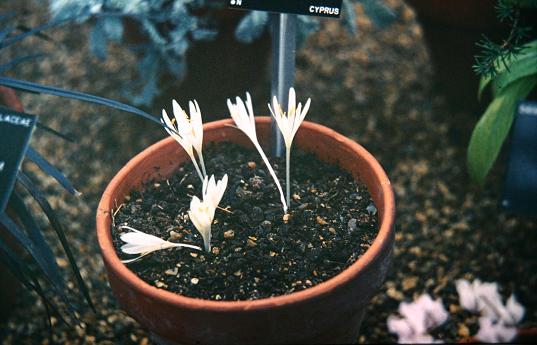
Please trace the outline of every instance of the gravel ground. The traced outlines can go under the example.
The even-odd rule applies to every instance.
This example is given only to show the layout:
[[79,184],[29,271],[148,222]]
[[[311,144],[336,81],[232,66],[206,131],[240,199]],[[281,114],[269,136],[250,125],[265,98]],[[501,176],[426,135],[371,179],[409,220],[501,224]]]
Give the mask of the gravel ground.
[[[464,166],[465,150],[471,128],[477,119],[477,114],[453,109],[434,86],[431,64],[419,26],[412,11],[399,0],[388,0],[400,17],[391,27],[381,30],[375,28],[364,16],[359,16],[360,36],[352,38],[333,21],[324,21],[322,30],[311,38],[298,57],[297,91],[314,99],[309,119],[325,124],[358,141],[377,157],[391,178],[396,193],[398,218],[395,257],[386,282],[373,300],[362,326],[361,343],[391,342],[397,340],[387,332],[386,317],[397,310],[400,301],[409,300],[426,291],[441,298],[450,310],[450,319],[437,335],[445,341],[453,341],[475,331],[476,320],[458,309],[454,286],[454,279],[465,278],[499,282],[505,296],[514,291],[526,309],[525,326],[537,326],[537,298],[534,293],[537,279],[537,261],[533,252],[537,238],[536,221],[508,216],[497,211],[503,171],[503,158],[482,190],[469,184]],[[26,167],[42,178],[41,184],[49,193],[51,202],[61,215],[82,271],[98,309],[96,315],[81,304],[82,327],[69,328],[56,320],[52,341],[56,343],[83,344],[148,344],[148,334],[120,310],[110,291],[96,242],[94,227],[94,214],[100,195],[111,178],[128,159],[152,142],[164,137],[163,131],[131,116],[107,109],[46,96],[24,95],[22,99],[28,112],[39,113],[42,121],[77,138],[76,144],[68,144],[39,132],[34,135],[33,144],[68,175],[83,194],[79,199],[62,193],[52,180],[44,177],[29,163]],[[32,38],[13,50],[3,51],[7,56],[40,50],[49,54],[47,61],[27,64],[13,72],[18,77],[47,84],[73,88],[120,100],[120,84],[134,78],[135,57],[122,47],[112,46],[107,63],[101,63],[90,55],[85,44],[88,32],[86,26],[52,31],[57,44]],[[44,308],[35,295],[22,292],[18,306],[7,323],[0,328],[0,338],[3,344],[26,344],[49,343],[47,327],[43,319]],[[36,25],[46,20],[32,2],[2,2],[0,9],[29,10],[28,25]],[[265,114],[263,99],[257,99],[257,108]],[[75,285],[66,268],[70,287]],[[66,267],[66,261],[60,257],[59,264]],[[155,114],[161,110],[149,109]]]

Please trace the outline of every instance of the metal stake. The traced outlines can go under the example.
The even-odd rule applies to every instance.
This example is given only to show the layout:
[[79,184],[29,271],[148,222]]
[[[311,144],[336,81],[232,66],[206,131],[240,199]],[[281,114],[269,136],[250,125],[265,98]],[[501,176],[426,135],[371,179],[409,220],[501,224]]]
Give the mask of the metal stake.
[[[283,108],[287,111],[288,97],[289,88],[294,85],[295,75],[296,35],[297,16],[292,14],[283,14],[276,13],[271,14],[273,62],[272,71],[271,101],[275,95]],[[284,143],[283,138],[273,118],[272,123],[272,152],[274,156],[279,157],[283,156],[284,152]]]

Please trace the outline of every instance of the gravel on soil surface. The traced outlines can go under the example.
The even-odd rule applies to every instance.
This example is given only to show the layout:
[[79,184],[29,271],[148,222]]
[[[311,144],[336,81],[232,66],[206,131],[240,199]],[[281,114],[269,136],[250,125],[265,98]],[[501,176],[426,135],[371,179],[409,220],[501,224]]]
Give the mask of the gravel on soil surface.
[[[308,119],[326,125],[359,142],[378,159],[385,169],[394,187],[397,202],[396,241],[393,262],[386,281],[367,310],[358,342],[363,343],[393,342],[397,339],[387,331],[386,322],[388,315],[395,313],[400,302],[412,299],[426,291],[441,299],[450,312],[450,318],[436,336],[444,341],[452,342],[476,331],[476,317],[460,311],[453,280],[461,278],[499,282],[505,298],[513,291],[527,310],[522,326],[537,326],[537,259],[535,252],[537,221],[503,214],[497,208],[506,156],[502,155],[484,188],[478,189],[469,183],[465,169],[466,148],[471,130],[480,114],[454,109],[434,87],[430,60],[424,43],[423,34],[412,10],[400,0],[386,0],[398,16],[397,22],[386,28],[377,28],[364,16],[358,4],[358,37],[352,37],[333,20],[323,20],[321,30],[310,38],[297,57],[297,93],[313,99]],[[101,194],[112,177],[130,158],[150,144],[166,136],[164,131],[132,116],[105,108],[52,97],[25,94],[22,98],[28,112],[40,114],[41,121],[76,138],[75,144],[68,144],[37,130],[32,140],[37,149],[65,172],[84,195],[77,198],[64,194],[51,178],[45,178],[31,163],[24,166],[37,175],[65,225],[79,264],[98,309],[96,314],[80,302],[81,326],[70,328],[54,319],[53,342],[64,344],[149,344],[148,334],[132,319],[124,314],[111,294],[95,237],[95,211]],[[26,63],[11,71],[11,75],[23,79],[90,92],[115,99],[121,99],[120,84],[134,79],[136,57],[123,47],[112,44],[106,64],[91,56],[86,45],[88,34],[87,26],[71,26],[50,32],[58,43],[32,38],[12,48],[2,50],[2,59],[32,54],[39,50],[50,57],[35,63]],[[4,344],[49,344],[47,326],[43,319],[44,307],[35,295],[21,291],[19,303],[10,319],[0,329],[0,341]],[[13,9],[32,14],[25,17],[27,26],[36,26],[46,21],[37,2],[12,0],[0,2],[0,9]],[[267,99],[254,97],[254,106],[259,114],[267,114]],[[61,254],[58,261],[65,270],[69,286],[74,287],[74,281]],[[161,109],[151,108],[152,113],[159,114]],[[56,243],[50,231],[51,242]]]
[[[323,164],[312,155],[296,150],[292,155],[291,189],[293,193],[288,214],[284,215],[277,189],[257,151],[229,143],[205,146],[204,153],[208,174],[221,178],[224,174],[228,174],[228,184],[212,226],[212,247],[210,252],[182,248],[157,251],[129,265],[130,269],[151,285],[187,296],[215,300],[244,300],[264,298],[287,294],[314,286],[336,275],[353,263],[369,248],[378,231],[376,209],[366,187],[357,183],[351,176],[334,165]],[[192,195],[200,196],[201,182],[190,161],[169,178],[147,181],[141,192],[134,191],[115,213],[113,236],[117,253],[123,260],[133,258],[121,252],[120,247],[125,244],[119,237],[129,231],[121,227],[128,226],[169,241],[196,245],[203,248],[203,241],[200,234],[188,219],[188,212]],[[285,158],[271,158],[271,164],[278,176],[285,176]]]

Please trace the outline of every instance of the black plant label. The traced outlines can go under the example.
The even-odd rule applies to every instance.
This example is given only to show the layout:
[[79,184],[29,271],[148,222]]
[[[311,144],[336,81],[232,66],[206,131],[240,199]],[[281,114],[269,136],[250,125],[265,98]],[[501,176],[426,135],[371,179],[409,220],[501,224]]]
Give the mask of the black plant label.
[[512,131],[508,164],[505,177],[502,196],[500,203],[500,207],[510,213],[520,214],[535,217],[537,216],[537,102],[533,101],[525,101],[519,103]]
[[36,124],[37,116],[18,112],[0,106],[0,214],[4,212],[8,200],[12,192],[21,163],[28,147],[31,136]]
[[228,0],[228,7],[234,9],[255,10],[279,13],[284,13],[316,16],[338,18],[340,17],[341,13],[342,0]]

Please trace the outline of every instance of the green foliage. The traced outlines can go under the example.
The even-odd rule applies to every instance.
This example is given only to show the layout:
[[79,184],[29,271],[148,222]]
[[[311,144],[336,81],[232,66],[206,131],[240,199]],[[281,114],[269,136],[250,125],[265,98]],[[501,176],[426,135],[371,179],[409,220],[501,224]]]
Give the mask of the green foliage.
[[495,77],[502,67],[507,68],[509,61],[516,55],[521,53],[521,49],[528,37],[532,27],[522,25],[520,17],[522,9],[526,7],[537,7],[537,2],[533,0],[528,0],[524,1],[518,0],[498,0],[496,7],[497,17],[502,22],[508,23],[511,28],[510,32],[507,38],[500,43],[493,42],[486,35],[477,45],[482,48],[482,53],[475,57],[474,71],[479,75],[491,78]]
[[481,79],[479,94],[490,84],[494,98],[477,124],[473,131],[468,150],[467,160],[469,173],[472,179],[477,183],[482,184],[498,155],[511,127],[513,121],[517,103],[528,95],[537,83],[537,40],[525,46],[520,54],[513,57],[506,65],[501,65],[497,60],[498,68],[495,78],[485,77]]
[[528,7],[537,8],[537,0],[499,0],[496,7],[497,15],[500,20],[511,24],[511,29],[508,37],[501,43],[497,44],[485,37],[478,45],[483,48],[483,53],[476,57],[476,64],[473,69],[481,76],[478,92],[478,96],[480,100],[485,89],[490,86],[493,99],[477,124],[473,131],[469,145],[467,155],[468,172],[473,181],[482,185],[488,173],[492,167],[510,130],[515,114],[517,103],[526,97],[537,84],[537,39],[527,43],[532,27],[525,27],[520,24],[522,11]]
[[[48,220],[51,228],[55,233],[67,258],[82,296],[90,307],[95,310],[89,294],[89,290],[78,268],[62,225],[44,193],[35,181],[33,176],[27,174],[21,168],[16,177],[16,188],[12,193],[8,202],[9,214],[0,212],[0,229],[8,233],[21,250],[17,252],[0,238],[0,263],[5,265],[26,288],[35,292],[41,299],[48,315],[55,314],[63,320],[62,314],[68,315],[75,321],[78,317],[71,299],[61,271],[56,262],[56,257],[48,241],[43,234],[46,229],[38,224],[35,209],[26,204],[26,196],[31,197],[37,204]],[[16,14],[0,14],[0,85],[25,92],[40,94],[47,94],[107,106],[137,115],[161,125],[157,118],[135,107],[112,100],[88,94],[11,78],[5,74],[20,64],[43,58],[42,53],[12,58],[6,62],[2,60],[3,49],[18,43],[33,35],[45,39],[49,39],[42,31],[63,24],[65,19],[50,22],[35,28],[29,28],[13,23]],[[25,157],[34,163],[46,174],[52,177],[68,192],[74,195],[79,194],[73,187],[65,175],[30,146]],[[70,141],[66,136],[38,122],[37,127],[50,133]],[[59,304],[53,297],[59,297]],[[9,111],[15,109],[3,108]]]

